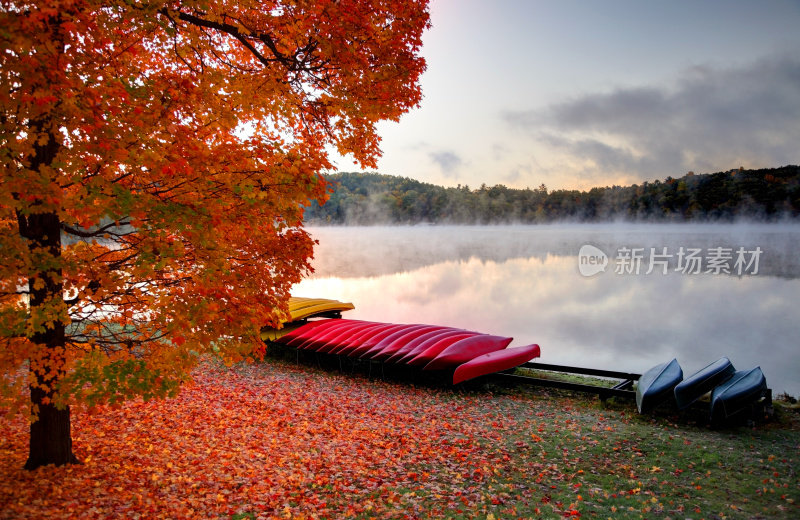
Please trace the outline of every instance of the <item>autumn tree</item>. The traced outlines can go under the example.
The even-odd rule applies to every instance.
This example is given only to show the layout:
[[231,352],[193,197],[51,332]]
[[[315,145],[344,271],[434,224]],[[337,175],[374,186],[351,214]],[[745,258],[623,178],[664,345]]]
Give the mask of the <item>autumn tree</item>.
[[0,155],[0,359],[3,408],[31,413],[29,467],[75,462],[70,435],[70,407],[110,403],[137,396],[149,398],[174,394],[200,356],[209,352],[233,361],[264,350],[257,331],[282,319],[291,285],[309,270],[313,241],[302,228],[302,205],[326,195],[322,173],[331,168],[329,150],[352,155],[364,166],[374,166],[379,152],[376,122],[395,119],[420,103],[421,34],[428,25],[427,0],[174,0],[73,0],[33,2],[0,0]]

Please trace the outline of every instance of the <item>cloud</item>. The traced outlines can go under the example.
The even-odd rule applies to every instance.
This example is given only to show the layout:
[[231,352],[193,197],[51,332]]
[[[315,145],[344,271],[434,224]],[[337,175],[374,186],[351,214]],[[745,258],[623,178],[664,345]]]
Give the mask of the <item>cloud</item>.
[[800,52],[763,59],[743,67],[727,69],[700,66],[686,69],[673,85],[643,86],[620,88],[608,93],[594,93],[539,109],[504,113],[504,120],[514,129],[527,131],[539,144],[581,160],[586,173],[628,173],[643,178],[681,174],[688,170],[715,171],[739,166],[766,167],[794,163],[800,160],[797,144],[800,139],[800,62]]
[[440,167],[444,176],[453,178],[457,177],[457,171],[464,162],[457,154],[451,151],[436,151],[428,154],[431,159]]

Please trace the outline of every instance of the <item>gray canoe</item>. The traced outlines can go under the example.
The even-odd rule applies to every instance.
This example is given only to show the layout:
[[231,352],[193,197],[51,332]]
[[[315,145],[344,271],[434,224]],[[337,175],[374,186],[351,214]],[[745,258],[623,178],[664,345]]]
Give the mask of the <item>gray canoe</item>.
[[639,413],[643,414],[650,411],[663,402],[673,397],[674,388],[683,379],[683,371],[675,358],[669,362],[657,365],[645,372],[639,379],[636,390],[636,402]]
[[682,410],[688,407],[702,396],[732,377],[735,372],[735,369],[727,357],[723,357],[712,363],[683,380],[682,382],[675,386],[674,391],[677,407]]
[[738,371],[728,380],[715,388],[712,393],[711,402],[711,421],[717,423],[723,422],[728,418],[745,409],[764,395],[767,389],[766,379],[760,368],[760,366],[750,370]]

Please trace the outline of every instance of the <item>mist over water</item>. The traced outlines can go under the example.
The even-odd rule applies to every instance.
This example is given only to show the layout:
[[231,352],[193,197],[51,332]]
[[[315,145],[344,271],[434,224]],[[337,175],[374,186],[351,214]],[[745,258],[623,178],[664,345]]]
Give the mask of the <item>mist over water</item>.
[[[309,229],[319,243],[315,253],[315,274],[294,287],[295,296],[325,297],[354,302],[356,309],[347,313],[348,318],[390,322],[437,324],[514,337],[513,347],[537,342],[542,348],[542,362],[641,372],[676,356],[687,375],[722,356],[728,356],[738,370],[761,366],[773,391],[800,395],[800,296],[800,225],[750,224],[733,225],[659,224],[568,224],[562,225],[512,226],[324,227]],[[683,273],[677,254],[680,249],[698,249],[705,258],[715,248],[731,249],[730,273],[706,273],[705,263],[700,274]],[[607,269],[589,277],[580,274],[578,252],[587,243],[608,255]],[[639,272],[620,274],[620,250],[641,248],[644,256]],[[738,248],[750,254],[760,247],[756,265],[738,266],[743,273],[737,276],[734,261]],[[647,274],[650,248],[669,257],[666,267],[660,265]]]

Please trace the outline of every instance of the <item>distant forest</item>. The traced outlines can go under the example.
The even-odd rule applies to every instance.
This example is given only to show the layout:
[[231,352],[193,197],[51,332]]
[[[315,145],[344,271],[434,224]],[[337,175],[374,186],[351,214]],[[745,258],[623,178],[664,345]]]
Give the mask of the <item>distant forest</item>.
[[583,222],[614,220],[646,221],[729,220],[744,218],[774,220],[800,217],[800,166],[786,166],[778,168],[750,170],[740,169],[709,174],[695,174],[691,172],[681,177],[625,186],[597,187],[588,191],[566,190],[549,191],[544,184],[535,189],[513,189],[502,185],[488,186],[472,189],[468,186],[446,188],[408,178],[371,173],[337,173],[327,177],[333,188],[329,201],[321,207],[315,200],[306,210],[306,222],[313,224],[389,224],[434,223],[469,224],[539,223],[569,220]]

